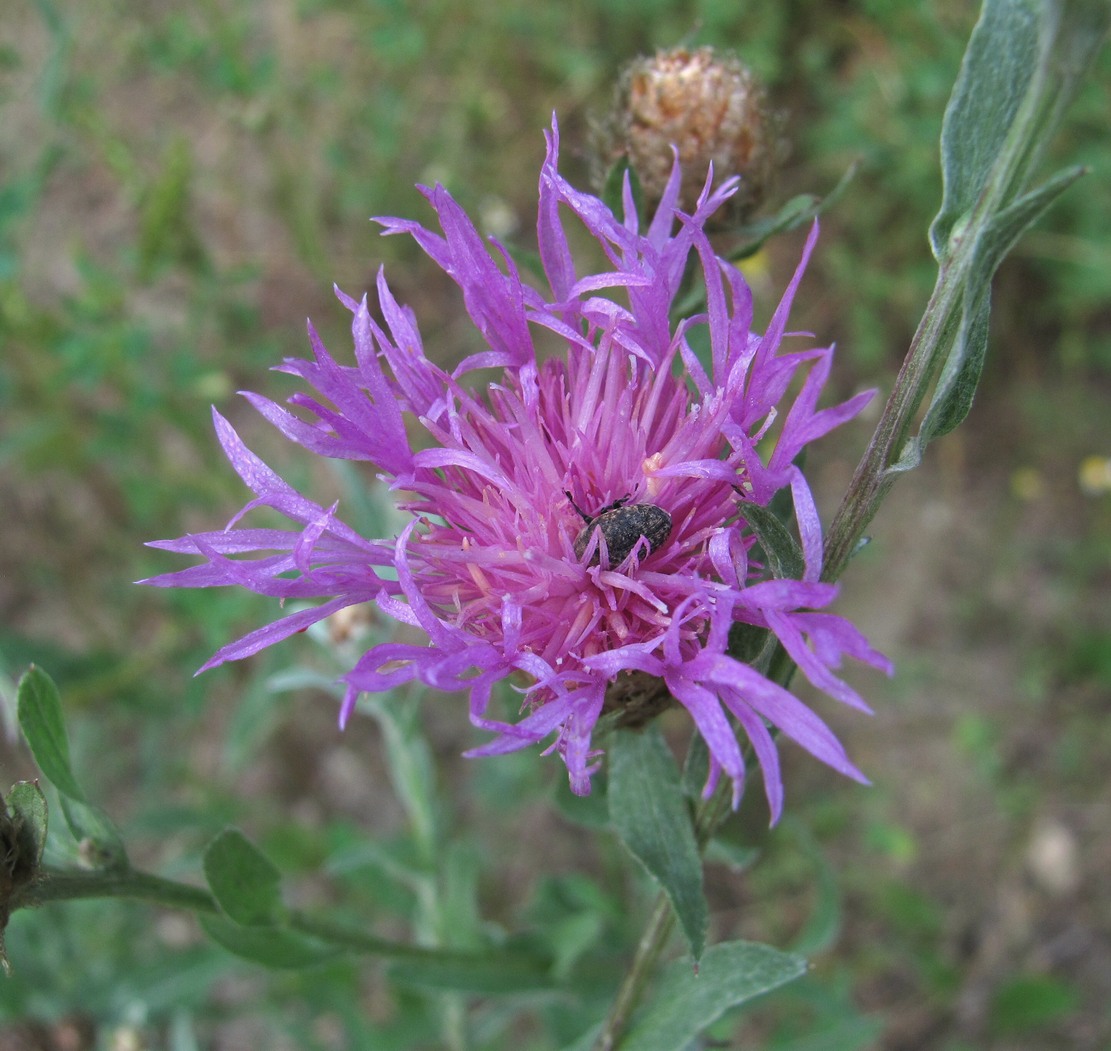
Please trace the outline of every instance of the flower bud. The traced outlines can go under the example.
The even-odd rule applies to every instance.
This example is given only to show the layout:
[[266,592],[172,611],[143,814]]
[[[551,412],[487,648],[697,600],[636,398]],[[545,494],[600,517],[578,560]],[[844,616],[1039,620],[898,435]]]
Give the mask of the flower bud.
[[658,52],[655,57],[635,59],[621,74],[610,110],[595,129],[593,156],[594,178],[601,188],[614,165],[626,158],[641,183],[649,210],[660,200],[673,166],[672,145],[678,149],[682,173],[680,208],[691,212],[705,182],[708,165],[713,161],[715,186],[734,174],[743,177],[734,202],[733,218],[744,219],[758,207],[768,191],[779,157],[778,119],[768,108],[765,91],[755,75],[734,56],[719,56],[709,47],[692,50],[681,48]]

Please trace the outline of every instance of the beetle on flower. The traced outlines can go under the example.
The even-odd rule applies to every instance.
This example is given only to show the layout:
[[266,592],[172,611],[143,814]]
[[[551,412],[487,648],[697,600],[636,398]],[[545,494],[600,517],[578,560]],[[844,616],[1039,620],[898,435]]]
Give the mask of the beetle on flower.
[[[227,421],[214,412],[218,436],[231,463],[255,496],[226,528],[152,545],[204,558],[203,564],[147,580],[158,587],[236,585],[283,599],[325,598],[223,647],[204,667],[246,657],[347,606],[366,603],[427,635],[427,643],[386,642],[372,647],[347,674],[340,723],[347,721],[362,691],[384,691],[414,678],[437,690],[469,692],[471,722],[497,736],[469,755],[495,756],[552,738],[576,793],[586,794],[601,757],[591,739],[608,693],[634,674],[653,677],[690,713],[711,754],[707,794],[725,773],[738,804],[746,772],[736,725],[746,733],[761,768],[773,821],[782,813],[783,790],[772,727],[848,777],[865,780],[824,722],[796,696],[728,652],[732,625],[747,624],[772,631],[808,680],[841,702],[867,711],[859,695],[834,673],[844,654],[886,671],[889,664],[848,621],[825,611],[837,588],[821,582],[821,529],[809,486],[795,462],[802,448],[859,412],[872,392],[820,410],[817,403],[830,370],[833,348],[783,349],[788,312],[818,231],[811,231],[798,268],[763,335],[751,332],[752,294],[737,269],[716,256],[702,227],[736,190],[736,179],[704,190],[692,215],[678,211],[679,166],[646,230],[640,229],[629,186],[620,219],[597,198],[574,189],[558,172],[558,131],[554,122],[540,179],[538,242],[548,287],[530,286],[500,243],[486,242],[444,188],[425,189],[443,234],[403,219],[379,219],[387,234],[409,234],[457,283],[486,348],[446,372],[426,358],[413,314],[395,300],[381,272],[376,286],[383,326],[362,301],[336,293],[353,315],[354,366],[334,361],[310,325],[313,358],[281,365],[317,390],[290,398],[294,413],[254,393],[245,397],[285,435],[317,455],[370,462],[389,482],[410,520],[394,540],[364,538],[328,509],[297,493],[247,449]],[[791,493],[805,565],[801,580],[774,579],[748,556],[756,540],[745,519],[745,504],[765,505],[783,488]],[[563,224],[569,213],[597,240],[609,263],[601,273],[579,273]],[[670,312],[690,261],[704,285],[706,310],[673,323]],[[498,720],[491,711],[493,686],[512,675],[527,682],[519,721]],[[240,517],[259,505],[276,509],[296,525],[289,530],[242,527]],[[539,361],[533,338],[538,329],[556,335],[564,353]],[[492,367],[503,372],[484,392],[467,388],[467,374]],[[709,347],[705,363],[692,348],[695,335]]]
[[603,543],[608,564],[619,565],[643,542],[647,544],[647,554],[655,551],[670,535],[672,524],[670,514],[653,504],[628,505],[628,496],[605,508],[594,516],[589,516],[572,501],[572,505],[584,520],[584,527],[572,546],[576,556],[581,557],[590,549],[590,562],[601,561]]

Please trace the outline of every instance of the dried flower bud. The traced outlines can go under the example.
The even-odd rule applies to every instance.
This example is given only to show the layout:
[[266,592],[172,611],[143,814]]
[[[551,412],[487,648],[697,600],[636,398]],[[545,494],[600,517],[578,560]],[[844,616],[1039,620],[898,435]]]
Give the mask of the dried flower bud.
[[624,70],[617,85],[611,110],[595,129],[593,156],[595,180],[601,187],[613,166],[626,157],[642,185],[650,209],[660,200],[673,164],[672,144],[678,149],[682,171],[681,208],[691,211],[705,182],[708,164],[713,161],[716,185],[734,174],[743,178],[734,202],[734,218],[745,218],[763,201],[776,167],[779,153],[778,121],[768,108],[764,89],[755,76],[734,56],[718,56],[708,47],[692,51],[682,48],[659,52],[654,58],[638,58]]

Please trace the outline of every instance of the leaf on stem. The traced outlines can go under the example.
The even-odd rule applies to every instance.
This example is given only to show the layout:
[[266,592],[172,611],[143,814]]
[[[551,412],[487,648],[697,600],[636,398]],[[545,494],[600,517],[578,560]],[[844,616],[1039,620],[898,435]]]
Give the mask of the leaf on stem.
[[776,213],[768,217],[745,224],[736,231],[736,236],[742,240],[740,246],[730,251],[729,261],[738,262],[753,256],[773,237],[809,224],[826,211],[844,194],[859,168],[859,162],[852,162],[834,188],[824,198],[813,194],[798,195],[785,202]]
[[1111,4],[1094,0],[985,0],[946,112],[940,146],[944,188],[942,207],[930,229],[931,246],[943,272],[955,278],[959,320],[919,433],[905,444],[891,474],[916,468],[928,443],[954,430],[968,415],[982,372],[989,332],[990,284],[996,270],[1019,238],[1086,169],[1075,167],[1060,171],[1035,190],[1026,191],[1034,170],[1111,25]]
[[335,956],[341,951],[283,925],[287,918],[280,892],[281,874],[274,864],[237,829],[229,828],[218,834],[205,851],[203,862],[206,879],[223,915],[200,917],[201,926],[211,938],[230,952],[244,959],[275,969],[293,969],[317,965]]
[[[944,191],[942,207],[931,228],[930,237],[935,256],[943,264],[950,255],[961,219],[970,214],[987,188],[995,182],[1001,192],[999,206],[1006,210],[1022,195],[1063,113],[1075,96],[1111,25],[1111,6],[1104,0],[984,0],[981,16],[971,36],[945,116],[941,142]],[[1014,129],[1021,131],[1015,142]]]
[[1038,0],[984,0],[979,21],[973,30],[944,118],[941,140],[941,162],[944,186],[942,208],[931,226],[930,239],[935,257],[942,264],[951,253],[951,237],[961,218],[970,212],[987,185],[1037,64],[1042,3]]
[[17,711],[19,724],[39,768],[43,775],[62,795],[79,802],[85,802],[85,798],[71,769],[68,741],[63,720],[60,698],[55,682],[41,669],[32,665],[19,681],[17,693]]
[[611,820],[623,844],[659,883],[670,900],[695,960],[700,959],[704,947],[708,911],[702,887],[702,866],[688,808],[672,756],[657,728],[650,726],[640,731],[620,730],[613,735],[609,748],[610,775],[608,796]]
[[740,507],[741,514],[755,535],[773,576],[777,579],[802,580],[805,572],[805,560],[800,546],[783,521],[769,508],[753,503],[742,503]]
[[234,923],[246,927],[266,927],[283,922],[285,915],[280,892],[281,874],[274,864],[237,829],[229,828],[219,833],[206,849],[203,860],[205,876],[213,895],[224,914]]
[[38,667],[31,666],[20,681],[17,693],[17,713],[20,726],[42,775],[59,791],[62,808],[68,827],[79,844],[83,859],[90,867],[101,869],[119,869],[127,867],[127,857],[121,836],[111,820],[104,811],[89,804],[73,773],[59,692],[51,677]]
[[687,1046],[728,1010],[800,977],[807,969],[806,961],[800,956],[781,952],[763,944],[739,941],[714,945],[707,950],[696,973],[685,959],[673,962],[662,974],[651,995],[648,1005],[634,1016],[630,1030],[620,1044],[621,1051],[674,1051]]

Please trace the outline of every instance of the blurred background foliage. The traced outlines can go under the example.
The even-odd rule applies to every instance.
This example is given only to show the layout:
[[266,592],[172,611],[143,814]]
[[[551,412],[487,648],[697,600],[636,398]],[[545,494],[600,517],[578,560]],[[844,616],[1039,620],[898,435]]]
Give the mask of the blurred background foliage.
[[[451,362],[474,340],[453,285],[402,238],[379,239],[368,215],[429,216],[412,184],[441,180],[490,233],[529,247],[544,127],[559,113],[567,174],[583,184],[590,117],[606,104],[617,69],[638,54],[681,44],[731,47],[766,81],[790,145],[777,196],[828,192],[853,162],[860,170],[824,227],[792,324],[838,342],[837,391],[889,385],[933,283],[925,232],[941,197],[936,148],[943,111],[976,10],[969,2],[654,0],[491,1],[204,0],[200,3],[15,0],[0,31],[0,671],[10,681],[33,659],[59,680],[84,772],[152,868],[187,877],[206,838],[229,820],[246,827],[300,884],[306,906],[339,900],[395,934],[414,922],[413,892],[396,874],[409,842],[369,719],[337,735],[334,704],[279,677],[292,663],[327,671],[326,651],[309,638],[195,680],[191,674],[221,643],[275,615],[266,600],[237,593],[146,591],[130,582],[174,566],[141,543],[225,522],[245,497],[213,438],[208,406],[215,405],[287,479],[376,533],[385,511],[368,477],[305,462],[245,411],[235,391],[289,392],[270,365],[307,351],[306,315],[341,358],[350,337],[330,283],[358,295],[385,263],[396,295],[416,309],[429,353]],[[1017,248],[996,281],[993,348],[974,418],[897,491],[877,523],[874,549],[849,571],[844,607],[898,663],[893,685],[862,680],[876,719],[831,718],[877,787],[866,793],[805,762],[789,762],[788,801],[800,818],[771,834],[755,790],[730,835],[762,856],[744,877],[724,862],[709,870],[716,936],[761,938],[816,954],[815,974],[745,1022],[751,1046],[807,1048],[817,1026],[829,1047],[1096,1048],[1111,1042],[1111,934],[1104,885],[1109,858],[1106,698],[1111,687],[1111,427],[1111,224],[1108,54],[1062,129],[1055,160],[1094,169]],[[95,902],[15,917],[7,939],[17,974],[0,982],[0,1047],[107,1046],[123,1032],[149,1047],[436,1047],[436,1025],[423,994],[384,986],[373,969],[349,961],[305,974],[267,976],[200,942],[189,920]],[[645,890],[622,883],[613,846],[592,846],[550,811],[558,764],[529,755],[465,764],[457,756],[475,741],[462,704],[435,702],[425,712],[442,785],[461,786],[453,819],[478,831],[448,849],[440,873],[455,931],[563,917],[567,955],[635,932]],[[553,1036],[515,1029],[494,1000],[477,1016],[476,1047],[549,1047],[577,1033],[570,1008],[537,1005]],[[819,449],[814,478],[828,519],[867,436],[860,423]],[[754,259],[748,273],[766,312],[793,267],[802,238],[790,235]],[[8,723],[1,759],[4,784],[33,772]]]

